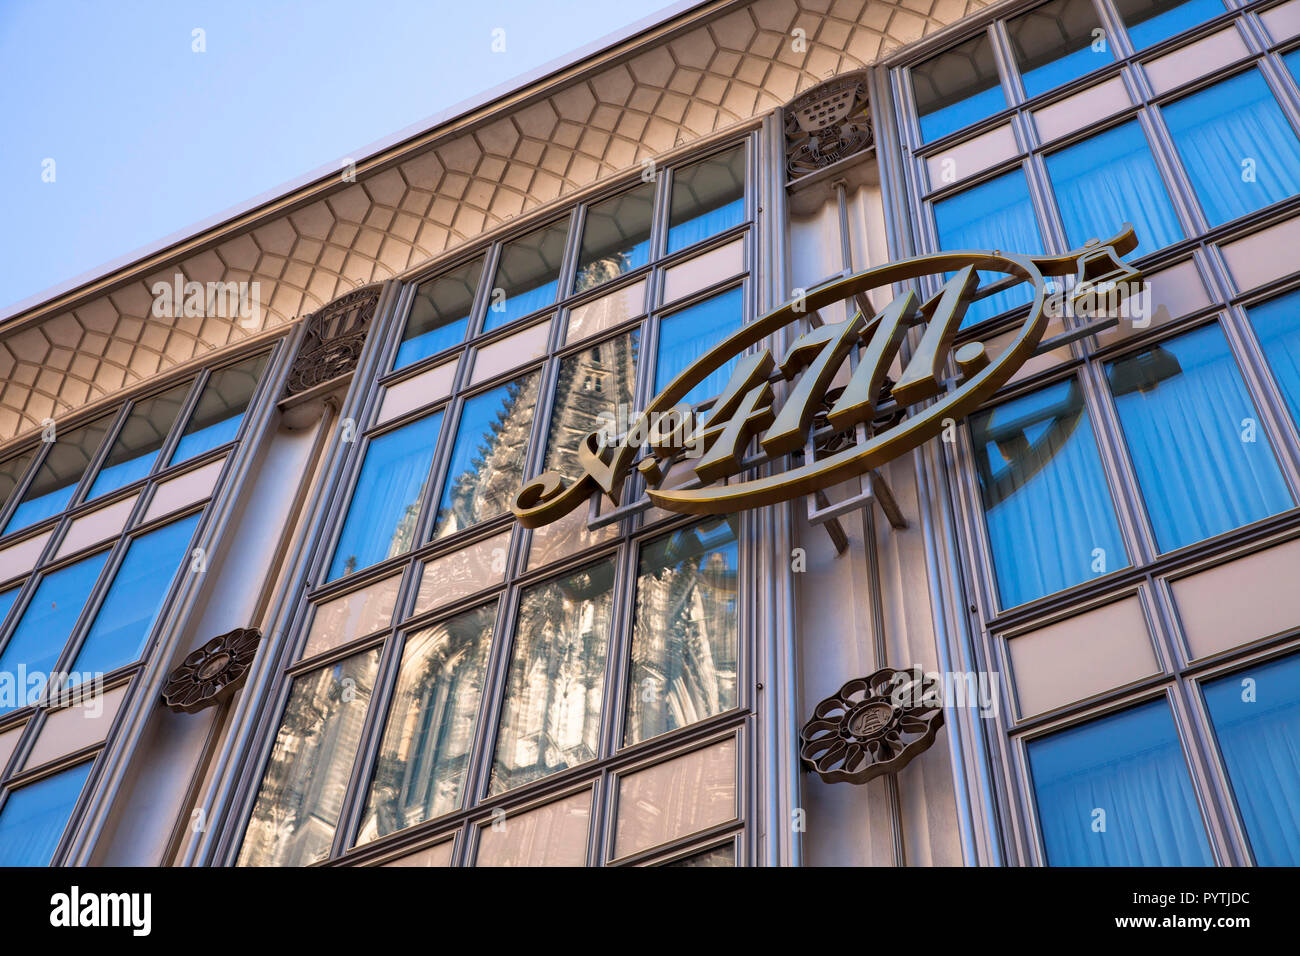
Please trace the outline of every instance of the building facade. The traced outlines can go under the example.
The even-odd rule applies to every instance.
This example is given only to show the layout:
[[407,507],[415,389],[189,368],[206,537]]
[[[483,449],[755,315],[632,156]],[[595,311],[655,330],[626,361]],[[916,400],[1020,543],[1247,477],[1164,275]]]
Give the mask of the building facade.
[[[0,334],[0,862],[9,865],[1296,865],[1300,845],[1300,269],[1300,0],[720,1],[693,6],[355,164],[6,320]],[[609,497],[532,528],[517,519],[520,491],[546,472],[577,480],[593,467],[583,441],[604,426],[618,433],[700,357],[774,309],[807,296],[814,308],[700,379],[685,401],[707,404],[748,356],[789,356],[799,336],[876,315],[911,290],[932,319],[956,265],[822,305],[818,290],[884,264],[964,249],[1049,258],[1105,249],[1128,223],[1139,241],[1116,274],[1141,275],[1141,288],[1108,323],[1003,282],[980,260],[983,287],[945,340],[940,387],[1014,351],[1027,316],[1043,311],[1045,331],[1003,384],[927,441],[835,486],[722,513],[686,515],[649,501],[650,469]],[[822,460],[925,413],[900,390],[846,430],[826,397],[806,444],[742,463],[751,478]],[[895,671],[927,676],[941,702],[905,713],[891,745],[879,729],[898,714],[880,690]],[[887,388],[925,348],[919,325],[895,341]],[[827,371],[842,389],[868,352],[865,338]],[[689,464],[677,464],[660,485],[690,488]],[[820,725],[851,745],[817,743]]]

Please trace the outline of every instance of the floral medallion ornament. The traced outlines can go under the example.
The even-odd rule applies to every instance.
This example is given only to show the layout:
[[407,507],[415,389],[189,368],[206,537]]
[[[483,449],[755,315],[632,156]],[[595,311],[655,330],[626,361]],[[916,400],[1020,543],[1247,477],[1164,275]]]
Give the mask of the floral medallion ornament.
[[164,701],[170,709],[178,712],[193,713],[226,699],[244,682],[262,636],[260,630],[253,628],[239,628],[211,640],[192,653],[171,673],[163,690]]
[[827,782],[865,783],[880,775],[898,772],[932,744],[943,721],[941,691],[936,677],[924,675],[919,668],[900,670],[886,667],[865,678],[850,680],[835,695],[820,702],[801,732],[801,755],[805,763]]

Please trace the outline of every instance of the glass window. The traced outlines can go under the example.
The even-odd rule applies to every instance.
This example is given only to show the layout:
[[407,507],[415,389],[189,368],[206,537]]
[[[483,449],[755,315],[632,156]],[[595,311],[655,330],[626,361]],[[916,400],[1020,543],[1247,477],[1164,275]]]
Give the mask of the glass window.
[[5,528],[5,533],[15,531],[48,518],[63,511],[69,504],[81,478],[97,451],[115,416],[109,415],[64,433],[57,432],[49,450]]
[[672,192],[666,253],[671,254],[740,224],[744,218],[745,147],[738,147],[721,154],[675,170],[672,176]]
[[1109,383],[1159,547],[1166,552],[1288,509],[1293,502],[1219,324],[1212,323],[1106,364]]
[[976,414],[971,421],[972,441],[984,513],[1002,606],[1011,607],[1050,594],[1129,564],[1078,380],[1073,378]]
[[1007,29],[1027,97],[1033,97],[1113,62],[1109,44],[1102,35],[1098,15],[1091,0],[1054,0],[1007,22]]
[[1211,866],[1214,862],[1167,701],[1162,698],[1029,742],[1028,757],[1048,866]]
[[1258,866],[1297,866],[1300,860],[1300,745],[1300,654],[1262,664],[1205,684],[1205,700],[1240,813]]
[[653,539],[642,547],[639,560],[627,706],[626,743],[632,744],[734,708],[738,704],[737,673],[738,628],[738,545],[734,517],[707,520]]
[[[1018,168],[935,203],[934,210],[940,250],[985,250],[998,249],[1033,255],[1044,247],[1022,169]],[[1029,302],[1030,294],[1026,285],[1022,284],[970,304],[962,325],[967,327]],[[1001,273],[982,271],[979,276],[982,283],[994,282],[1004,277]]]
[[1133,222],[1138,239],[1140,254],[1150,253],[1183,238],[1183,234],[1141,128],[1136,121],[1130,121],[1046,157],[1045,161],[1065,227],[1069,247],[1078,249],[1091,239],[1108,240],[1126,222]]
[[569,216],[556,223],[504,244],[501,250],[484,324],[484,331],[495,329],[552,304],[556,301],[569,224]]
[[646,183],[625,193],[592,205],[587,210],[583,228],[583,237],[573,289],[575,293],[596,287],[618,276],[647,264],[650,257],[650,237],[654,206],[655,188],[653,183]]
[[1300,192],[1300,141],[1258,70],[1252,69],[1162,107],[1167,125],[1210,225],[1220,225]]
[[120,567],[115,575],[72,669],[82,680],[88,675],[105,674],[138,660],[143,653],[177,569],[188,564],[189,545],[201,514],[196,513],[143,535],[132,541]]
[[333,580],[409,550],[414,540],[422,500],[444,414],[437,412],[370,439],[327,578]]
[[525,590],[521,597],[489,792],[499,793],[595,759],[598,755],[606,656],[612,617],[614,562],[605,560]]
[[1007,104],[1000,82],[988,33],[981,34],[911,69],[911,77],[922,142],[930,142],[1001,111]]
[[132,408],[117,435],[86,497],[87,502],[147,476],[189,393],[192,383],[188,382],[155,396],[136,403]]
[[1134,49],[1141,50],[1156,43],[1169,38],[1225,13],[1225,8],[1221,0],[1115,0],[1115,6],[1127,30]]
[[239,866],[304,866],[327,857],[333,840],[377,672],[379,653],[377,647],[295,678],[237,862]]
[[[737,287],[665,317],[660,320],[654,386],[657,394],[691,364],[730,335],[739,330],[743,323],[743,289]],[[719,396],[725,386],[738,359],[733,358],[689,392],[683,401],[696,403]]]
[[618,420],[620,406],[625,418],[630,418],[634,395],[640,331],[633,331],[574,353],[561,360],[547,443],[546,469],[553,469],[574,480],[584,472],[576,454],[585,435],[602,428],[608,428],[613,435],[622,427]]
[[213,371],[207,380],[171,459],[172,464],[183,462],[232,441],[236,438],[243,415],[257,386],[268,357],[266,352],[233,365]]
[[540,373],[533,372],[513,381],[467,399],[464,403],[437,515],[434,537],[441,538],[506,512],[509,500],[520,486],[537,402]]
[[1275,379],[1294,420],[1300,425],[1300,291],[1295,291],[1249,308],[1249,317]]
[[3,633],[3,625],[10,609],[16,600],[21,590],[20,586],[15,586],[6,591],[0,593],[0,633]]
[[492,640],[497,604],[493,602],[407,636],[389,715],[371,783],[368,801],[357,843],[364,843],[455,810],[460,807],[485,679],[487,659]]
[[1300,49],[1289,52],[1283,56],[1283,60],[1292,74],[1300,84]]
[[5,507],[14,491],[25,475],[40,446],[36,448],[15,456],[0,464],[0,515],[2,515]]
[[715,868],[730,868],[735,867],[735,846],[732,842],[683,857],[663,865],[667,867]]
[[93,760],[78,765],[13,791],[0,809],[0,867],[27,867],[46,866],[50,864],[93,765]]
[[0,675],[26,675],[26,680],[0,681],[0,714],[37,702],[61,653],[70,638],[83,607],[107,559],[107,550],[44,575],[25,608],[0,656]]
[[484,262],[481,256],[471,262],[422,283],[417,287],[398,351],[394,367],[399,369],[458,344],[465,339]]

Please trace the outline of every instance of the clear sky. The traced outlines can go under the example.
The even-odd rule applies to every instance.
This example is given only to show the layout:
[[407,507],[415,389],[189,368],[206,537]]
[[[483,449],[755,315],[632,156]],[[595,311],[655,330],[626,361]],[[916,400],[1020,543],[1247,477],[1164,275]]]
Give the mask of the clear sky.
[[11,306],[161,240],[319,168],[363,155],[362,148],[672,6],[671,0],[365,0],[0,0],[0,208],[4,221],[0,263],[0,315],[12,311]]

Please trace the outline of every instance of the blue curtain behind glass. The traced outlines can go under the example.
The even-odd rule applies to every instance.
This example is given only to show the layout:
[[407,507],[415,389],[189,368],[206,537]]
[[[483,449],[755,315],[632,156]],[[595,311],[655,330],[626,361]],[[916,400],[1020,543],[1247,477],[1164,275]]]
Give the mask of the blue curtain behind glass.
[[446,324],[434,327],[423,333],[404,341],[400,344],[394,364],[394,369],[401,369],[421,359],[435,354],[460,343],[464,339],[469,320],[469,314]]
[[92,760],[12,792],[0,812],[0,867],[32,867],[49,865],[93,764]]
[[329,572],[330,581],[405,551],[410,547],[422,492],[429,473],[443,415],[438,412],[374,439],[370,442]]
[[201,514],[196,513],[141,536],[132,542],[122,563],[115,575],[72,669],[77,674],[105,674],[139,659],[176,572],[183,564],[188,568],[189,546]]
[[1300,142],[1258,70],[1252,69],[1163,107],[1162,112],[1210,225],[1217,226],[1300,192]]
[[1094,576],[1094,549],[1102,548],[1105,573],[1128,566],[1128,557],[1120,535],[1092,429],[1077,380],[1070,379],[978,414],[972,419],[971,428],[984,511],[1002,606],[1011,607],[1072,586]]
[[695,244],[735,226],[744,221],[744,200],[742,196],[714,209],[705,212],[669,229],[667,239],[667,253],[670,254]]
[[1101,68],[1113,62],[1108,43],[1103,51],[1095,51],[1090,43],[1049,63],[1020,74],[1027,97],[1032,97]]
[[[1213,322],[1147,350],[1107,364],[1107,375],[1159,548],[1166,552],[1288,509],[1293,502],[1219,324]],[[1255,422],[1253,441],[1242,440],[1249,429],[1246,420]]]
[[20,592],[20,587],[14,587],[0,594],[0,633],[3,633],[3,625],[9,611]]
[[[998,249],[1017,253],[1034,254],[1042,251],[1043,243],[1029,195],[1023,170],[1017,169],[933,204],[940,250],[985,250]],[[974,303],[968,309],[961,327],[967,327],[1029,302],[1031,297],[1027,286],[1022,284]],[[997,272],[980,271],[981,283],[997,281],[1005,276]]]
[[1028,743],[1028,757],[1048,864],[1054,866],[1211,866],[1213,859],[1167,702],[1162,698]]
[[930,142],[994,114],[1006,108],[1006,100],[1000,85],[996,83],[990,87],[959,101],[918,117],[922,141]]
[[1136,51],[1188,30],[1226,12],[1224,4],[1218,0],[1189,0],[1183,3],[1165,10],[1139,23],[1128,24],[1132,17],[1124,16],[1121,4],[1121,14],[1126,23],[1128,34]]
[[1248,309],[1249,316],[1264,354],[1295,421],[1300,425],[1300,292],[1293,292]]
[[[739,329],[743,323],[743,290],[737,287],[662,319],[659,328],[654,391],[659,392],[689,365],[725,338]],[[720,395],[737,361],[733,358],[694,388],[682,401],[696,403]]]
[[1204,695],[1240,813],[1258,866],[1300,866],[1300,655],[1294,655],[1221,678],[1204,686]]
[[1046,157],[1046,163],[1071,248],[1079,248],[1091,238],[1109,239],[1125,221],[1134,223],[1139,242],[1138,255],[1149,253],[1184,238],[1167,193],[1138,122],[1131,121]]

